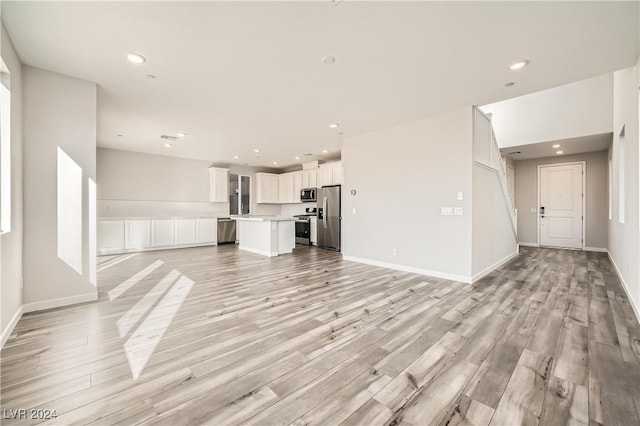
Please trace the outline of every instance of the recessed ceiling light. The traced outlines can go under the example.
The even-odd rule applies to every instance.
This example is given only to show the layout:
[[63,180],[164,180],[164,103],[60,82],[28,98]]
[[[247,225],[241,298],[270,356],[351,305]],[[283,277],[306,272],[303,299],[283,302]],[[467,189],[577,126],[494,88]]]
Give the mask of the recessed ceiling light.
[[140,54],[131,52],[130,52],[125,55],[128,61],[129,61],[135,64],[141,64],[146,62],[146,58]]
[[339,127],[339,124],[337,123],[333,123],[329,125],[330,128],[334,128],[334,129]]
[[527,60],[522,60],[511,63],[509,66],[510,69],[515,71],[518,70],[519,70],[525,67],[529,64],[529,61]]
[[252,152],[259,153],[260,151],[260,150],[256,148],[252,150],[254,151]]
[[326,149],[322,150],[322,153],[326,153],[330,152]]
[[184,137],[188,135],[184,132],[179,132],[178,134],[177,132],[177,137],[183,138]]
[[509,82],[504,85],[507,87],[511,87],[515,85],[515,83],[513,82]]
[[233,158],[235,159],[239,159],[240,157],[236,155],[234,155]]
[[300,157],[298,156],[295,157],[296,160],[300,160]]
[[564,151],[560,150],[559,150],[555,152],[557,153],[555,154],[560,155],[564,153]]
[[273,165],[277,165],[278,163],[279,162],[275,161],[274,160]]
[[553,147],[552,148],[556,149],[561,147],[561,145],[559,144],[555,144],[551,146]]
[[326,65],[330,65],[335,63],[336,60],[335,57],[331,56],[325,56],[321,58],[321,62]]
[[173,145],[169,143],[166,143],[165,142],[164,147],[169,148]]

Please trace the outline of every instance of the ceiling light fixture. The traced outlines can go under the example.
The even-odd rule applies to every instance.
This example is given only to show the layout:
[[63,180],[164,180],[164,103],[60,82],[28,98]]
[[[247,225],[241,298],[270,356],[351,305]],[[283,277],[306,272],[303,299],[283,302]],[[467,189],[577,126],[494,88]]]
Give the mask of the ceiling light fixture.
[[169,148],[173,145],[169,143],[166,143],[165,142],[164,147]]
[[277,165],[278,163],[279,162],[275,161],[274,160],[273,165]]
[[140,54],[131,52],[129,52],[125,54],[125,55],[128,61],[135,64],[142,64],[146,62],[146,58]]
[[252,150],[254,151],[252,152],[259,153],[260,151],[260,150],[256,148]]
[[300,160],[300,157],[298,156],[295,157],[296,160]]
[[553,147],[551,148],[557,149],[561,147],[561,145],[559,144],[555,144],[551,146]]
[[321,62],[326,65],[330,65],[335,63],[336,60],[335,57],[331,56],[325,56],[321,58]]
[[325,154],[329,152],[327,149],[325,149],[321,151],[323,152],[321,153],[325,153]]
[[514,71],[522,69],[528,65],[530,61],[526,60],[519,60],[521,61],[517,61],[510,64],[509,67],[512,71]]
[[559,150],[555,152],[557,153],[555,154],[560,155],[564,153],[564,151],[560,150]]
[[329,127],[334,129],[339,127],[339,124],[337,123],[333,123],[329,125]]
[[234,155],[233,158],[235,159],[239,159],[240,157],[236,155]]
[[179,132],[178,134],[177,132],[177,137],[182,138],[188,135],[184,132]]

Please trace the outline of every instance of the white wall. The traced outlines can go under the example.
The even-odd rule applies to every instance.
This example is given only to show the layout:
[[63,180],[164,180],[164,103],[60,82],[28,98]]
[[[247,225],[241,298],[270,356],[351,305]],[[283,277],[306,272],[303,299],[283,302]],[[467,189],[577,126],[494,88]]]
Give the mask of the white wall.
[[[98,298],[96,289],[90,282],[89,265],[92,254],[89,250],[89,229],[88,179],[96,179],[96,84],[36,68],[23,65],[23,124],[24,230],[24,290],[23,301],[26,310],[39,309]],[[58,238],[62,237],[57,234],[57,152],[58,146],[82,168],[82,275],[78,273],[58,257]]]
[[[608,219],[608,156],[606,151],[600,151],[581,154],[515,161],[515,204],[518,211],[518,242],[528,244],[538,244],[537,211],[538,196],[537,171],[538,165],[543,165],[582,161],[586,162],[586,184],[585,247],[606,249],[608,245],[607,237]],[[532,208],[537,210],[531,213]]]
[[[639,139],[638,124],[638,108],[639,64],[634,67],[614,72],[613,145],[613,217],[609,222],[609,252],[620,274],[635,307],[636,313],[640,317],[640,300],[639,267],[640,263],[638,203],[639,191],[638,175],[639,171],[639,160],[638,143]],[[626,182],[625,192],[626,196],[625,224],[619,223],[619,152],[620,134],[623,127],[625,128],[626,152],[625,178]]]
[[11,194],[12,216],[11,231],[0,236],[0,330],[6,339],[5,332],[9,332],[13,325],[11,321],[19,310],[22,304],[22,291],[20,287],[20,281],[22,274],[23,202],[22,155],[22,97],[21,64],[2,23],[1,26],[0,45],[0,53],[10,72],[11,86],[11,146],[12,190]]
[[493,114],[492,121],[498,145],[502,147],[515,146],[611,132],[613,128],[611,111],[613,107],[612,73],[523,96],[480,107],[483,112]]
[[[471,245],[472,113],[471,106],[462,109],[346,139],[342,151],[344,179],[342,204],[343,226],[342,248],[346,259],[357,259],[364,262],[391,265],[397,268],[457,279],[469,279],[471,274]],[[440,216],[441,206],[462,206],[465,212],[465,216]],[[456,191],[462,191],[466,196],[463,201],[456,201]],[[393,257],[392,248],[398,248],[398,255]],[[351,190],[357,190],[356,196],[349,195]]]
[[473,168],[472,201],[472,271],[475,281],[518,253],[516,234],[511,221],[507,200],[497,171],[488,168],[474,163]]
[[[209,203],[209,168],[212,162],[102,148],[97,149],[97,167],[98,217],[161,217],[201,215],[206,216],[229,216],[229,203]],[[280,214],[280,206],[256,204],[253,195],[252,214]],[[249,175],[252,179],[252,194],[256,194],[255,169],[241,166],[230,166],[230,173]]]

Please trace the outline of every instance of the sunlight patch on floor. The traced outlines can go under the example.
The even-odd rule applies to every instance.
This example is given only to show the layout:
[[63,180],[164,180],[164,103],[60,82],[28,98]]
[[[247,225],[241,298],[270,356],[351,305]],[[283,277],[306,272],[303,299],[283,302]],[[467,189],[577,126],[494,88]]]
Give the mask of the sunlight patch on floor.
[[120,337],[125,337],[138,322],[176,280],[180,276],[180,272],[174,269],[170,272],[146,294],[117,321],[117,325]]
[[133,379],[137,380],[145,367],[156,348],[193,286],[195,282],[185,276],[181,276],[158,304],[149,314],[124,345],[125,351]]
[[152,264],[137,273],[133,276],[122,283],[108,292],[110,302],[114,300],[124,293],[133,286],[143,279],[148,275],[165,263],[159,259]]
[[100,264],[97,270],[99,272],[107,269],[115,265],[134,257],[138,255],[140,253],[134,253],[124,256],[119,256],[118,258],[114,259],[110,259],[104,262],[100,263]]

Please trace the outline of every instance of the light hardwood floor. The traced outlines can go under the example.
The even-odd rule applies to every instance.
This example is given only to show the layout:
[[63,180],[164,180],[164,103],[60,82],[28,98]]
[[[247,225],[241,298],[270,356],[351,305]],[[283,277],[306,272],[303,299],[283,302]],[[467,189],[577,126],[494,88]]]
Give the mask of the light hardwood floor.
[[[99,302],[25,315],[2,351],[1,392],[3,417],[10,417],[9,409],[30,408],[57,410],[50,424],[227,424],[366,425],[387,424],[442,425],[474,424],[485,425],[640,425],[640,327],[605,254],[523,247],[521,255],[474,286],[343,261],[340,254],[302,246],[293,254],[270,259],[237,250],[235,245],[143,253],[99,258]],[[35,419],[5,419],[2,424],[33,424]]]

